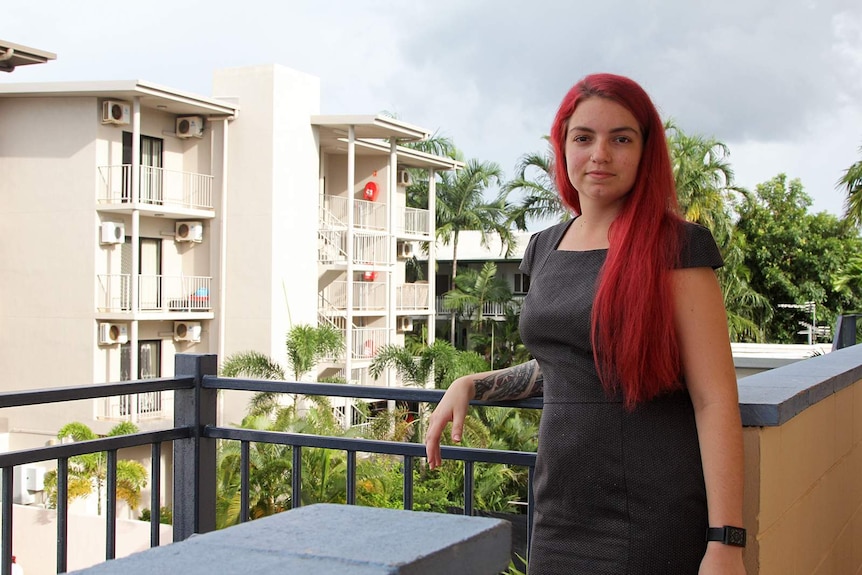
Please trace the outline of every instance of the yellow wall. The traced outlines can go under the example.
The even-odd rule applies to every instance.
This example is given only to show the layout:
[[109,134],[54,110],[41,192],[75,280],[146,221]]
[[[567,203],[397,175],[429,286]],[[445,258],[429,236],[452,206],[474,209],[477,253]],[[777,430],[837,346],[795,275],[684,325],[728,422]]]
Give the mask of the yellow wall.
[[749,531],[749,544],[745,554],[748,575],[857,575],[862,573],[862,382],[858,381],[809,407],[782,425],[774,427],[746,427],[745,434],[746,479],[745,521]]

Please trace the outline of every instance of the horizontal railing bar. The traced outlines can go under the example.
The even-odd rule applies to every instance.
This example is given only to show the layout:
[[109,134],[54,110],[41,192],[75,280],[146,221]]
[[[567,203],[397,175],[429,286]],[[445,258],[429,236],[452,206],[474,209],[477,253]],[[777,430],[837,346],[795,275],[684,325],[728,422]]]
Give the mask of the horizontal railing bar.
[[190,438],[193,432],[190,428],[180,427],[156,431],[144,432],[62,444],[18,451],[5,452],[0,455],[0,467],[10,467],[43,461],[70,457],[103,451],[126,448]]
[[[418,457],[425,458],[425,445],[387,441],[337,437],[232,428],[205,426],[202,434],[208,438],[279,444],[288,446],[311,447],[357,452]],[[494,463],[530,467],[535,464],[535,453],[452,446],[441,446],[441,454],[443,458],[484,463]]]
[[[323,396],[412,401],[438,403],[443,398],[444,390],[402,387],[365,386],[322,383],[308,383],[232,378],[224,378],[213,376],[204,376],[202,384],[204,388],[283,393],[313,396]],[[507,407],[537,409],[542,409],[542,398],[530,398],[524,400],[500,402],[472,401],[470,405],[494,407]]]
[[14,407],[88,399],[171,390],[190,389],[194,387],[194,378],[154,378],[111,383],[90,385],[9,392],[0,392],[0,408]]

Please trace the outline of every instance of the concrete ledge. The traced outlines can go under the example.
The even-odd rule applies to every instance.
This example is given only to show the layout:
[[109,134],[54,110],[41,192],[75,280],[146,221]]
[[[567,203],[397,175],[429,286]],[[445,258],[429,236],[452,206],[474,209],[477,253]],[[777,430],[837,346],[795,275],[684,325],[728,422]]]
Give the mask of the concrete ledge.
[[862,345],[856,345],[743,378],[738,381],[743,426],[779,426],[804,410],[829,396],[862,379]]
[[195,535],[184,541],[147,550],[127,557],[106,562],[74,573],[81,575],[121,574],[126,575],[151,575],[155,573],[181,573],[185,575],[297,573],[371,575],[494,575],[506,569],[510,555],[510,524],[504,520],[343,505],[319,504],[304,507],[207,534]]

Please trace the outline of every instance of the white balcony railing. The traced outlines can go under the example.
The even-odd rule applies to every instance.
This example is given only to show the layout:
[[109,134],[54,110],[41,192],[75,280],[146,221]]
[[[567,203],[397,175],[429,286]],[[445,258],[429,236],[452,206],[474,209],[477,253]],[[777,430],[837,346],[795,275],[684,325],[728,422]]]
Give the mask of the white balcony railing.
[[[353,309],[359,311],[386,311],[386,285],[382,282],[353,282]],[[322,302],[328,303],[331,308],[340,311],[347,310],[347,297],[348,281],[336,281],[325,288],[322,293]]]
[[149,392],[140,394],[117,396],[106,398],[103,404],[103,418],[111,420],[128,421],[133,421],[145,419],[157,419],[163,417],[163,397],[162,392]]
[[[515,295],[510,303],[485,302],[482,307],[482,316],[488,318],[494,317],[499,318],[505,317],[508,307],[515,311],[519,310],[524,298],[524,295]],[[442,295],[436,298],[436,313],[443,315],[451,314],[451,310],[444,307]],[[460,314],[462,318],[468,318],[473,315],[475,307],[470,306],[466,306],[462,309]]]
[[[207,311],[211,309],[211,277],[193,276],[142,275],[138,277],[139,301],[138,310],[143,311]],[[106,274],[98,276],[97,309],[101,312],[131,312],[131,277],[127,274]]]
[[[388,261],[388,242],[386,236],[363,234],[356,233],[353,237],[353,248],[354,262],[361,265],[386,265]],[[318,230],[318,262],[325,264],[346,264],[347,231],[342,230]]]
[[[354,228],[382,231],[386,230],[386,213],[387,207],[386,203],[363,200],[353,200]],[[321,224],[326,227],[346,227],[349,220],[350,199],[346,197],[323,195],[321,199]]]
[[359,264],[375,264],[384,265],[388,263],[389,257],[389,244],[386,237],[382,236],[374,235],[354,234],[354,261]]
[[[156,206],[209,210],[213,210],[213,176],[190,172],[179,171],[147,166],[140,166],[139,194],[135,202]],[[98,167],[99,180],[98,203],[103,204],[123,204],[132,202],[132,166],[128,164]]]
[[370,360],[374,358],[378,350],[387,343],[387,330],[379,328],[353,328],[350,348],[353,359]]
[[408,207],[400,214],[400,218],[397,227],[399,233],[414,235],[430,236],[429,210],[413,208]]
[[427,283],[407,283],[396,287],[396,306],[398,310],[425,310],[429,309],[429,287]]

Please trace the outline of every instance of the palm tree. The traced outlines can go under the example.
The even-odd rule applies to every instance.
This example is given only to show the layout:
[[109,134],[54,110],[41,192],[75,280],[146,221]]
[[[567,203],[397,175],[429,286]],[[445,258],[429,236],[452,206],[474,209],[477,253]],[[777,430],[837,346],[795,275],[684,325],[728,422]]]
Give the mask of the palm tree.
[[[847,197],[845,201],[845,220],[857,227],[862,226],[862,192],[862,160],[859,160],[850,166],[839,180],[836,187],[843,188],[847,193]],[[862,146],[859,151],[862,155]]]
[[[516,192],[524,194],[520,202],[510,214],[510,220],[515,227],[520,230],[526,230],[528,221],[534,220],[553,219],[565,221],[571,218],[572,214],[563,204],[555,185],[551,152],[544,153],[530,153],[521,157],[518,164],[516,177],[505,184],[503,188],[506,193]],[[547,141],[549,136],[542,137]]]
[[[290,329],[286,338],[287,361],[293,373],[295,381],[301,381],[322,358],[337,354],[343,350],[343,336],[339,330],[329,325],[313,326],[306,324],[299,324]],[[286,370],[270,357],[255,351],[248,351],[231,355],[225,361],[221,369],[223,377],[239,377],[244,376],[258,379],[279,380],[286,380]],[[267,414],[272,415],[280,405],[278,398],[280,394],[269,392],[256,393],[250,403],[250,413],[254,415]],[[295,409],[295,397],[293,404],[287,409]]]
[[733,185],[733,172],[727,159],[729,151],[726,145],[719,141],[698,135],[687,135],[670,120],[665,125],[679,204],[684,216],[688,220],[703,225],[711,230],[722,245],[731,237],[733,225],[728,206],[733,204],[737,194],[745,194],[744,190]]
[[[501,278],[497,277],[497,266],[492,262],[485,262],[480,272],[469,268],[456,278],[456,285],[454,289],[443,295],[443,306],[454,314],[462,315],[466,313],[472,322],[475,333],[481,333],[482,329],[489,320],[485,313],[486,304],[496,304],[500,306],[503,316],[512,307],[513,303],[511,289],[506,281]],[[492,370],[494,366],[493,340],[490,349],[490,362]],[[491,320],[491,334],[493,339],[495,320]]]
[[[95,490],[97,498],[97,513],[102,514],[102,491],[107,475],[107,452],[94,452],[69,458],[68,475],[68,501],[89,496]],[[131,510],[138,508],[141,490],[147,485],[148,471],[140,462],[129,460],[118,460],[116,467],[116,497],[126,502]],[[94,440],[99,438],[88,425],[78,422],[70,422],[59,429],[57,436],[61,441],[70,439],[77,442]],[[46,472],[45,482],[50,506],[56,506],[57,490],[57,470]],[[115,426],[108,432],[107,437],[112,437],[136,433],[140,430],[134,423],[122,422]]]
[[[499,184],[502,179],[502,171],[495,162],[483,162],[473,159],[468,162],[464,169],[460,170],[454,175],[448,172],[440,174],[441,181],[437,187],[436,215],[437,225],[436,236],[445,246],[451,242],[453,247],[451,283],[449,289],[454,288],[457,275],[458,244],[460,231],[475,230],[481,232],[481,245],[488,246],[488,234],[498,234],[507,256],[511,255],[515,242],[508,220],[509,205],[506,200],[507,194],[503,191],[493,200],[487,203],[484,194],[492,184]],[[450,341],[454,346],[455,340],[455,314],[452,315]]]
[[440,340],[435,340],[430,346],[424,345],[411,349],[402,346],[389,344],[380,347],[369,368],[370,375],[377,380],[386,368],[394,368],[405,385],[417,387],[425,387],[434,375],[435,388],[437,387],[438,373],[440,378],[456,364],[456,357],[459,352],[450,343]]

